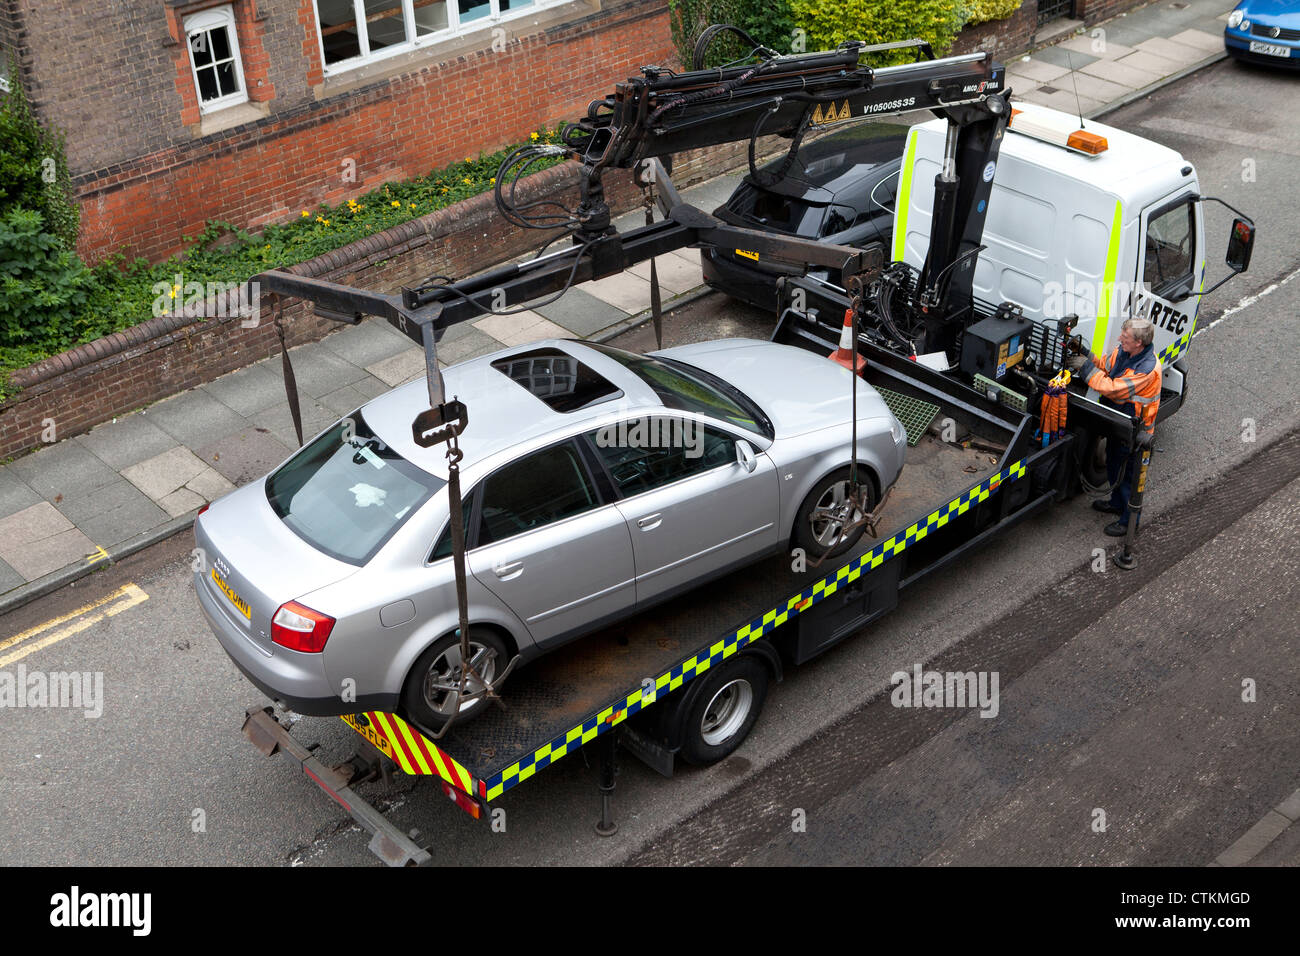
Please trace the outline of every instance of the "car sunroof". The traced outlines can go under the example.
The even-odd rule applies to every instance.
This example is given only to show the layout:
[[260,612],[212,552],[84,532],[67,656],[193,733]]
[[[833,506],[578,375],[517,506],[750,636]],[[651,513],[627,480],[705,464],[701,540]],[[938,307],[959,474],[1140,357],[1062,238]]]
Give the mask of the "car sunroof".
[[558,412],[571,412],[602,402],[620,397],[624,394],[616,386],[569,354],[555,349],[536,349],[492,362],[492,366]]

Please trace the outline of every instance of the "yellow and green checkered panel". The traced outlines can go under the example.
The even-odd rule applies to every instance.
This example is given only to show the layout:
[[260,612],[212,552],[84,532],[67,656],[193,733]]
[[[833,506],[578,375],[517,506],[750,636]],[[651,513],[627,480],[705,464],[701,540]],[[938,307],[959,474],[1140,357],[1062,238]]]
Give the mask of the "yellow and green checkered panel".
[[715,664],[721,662],[838,590],[841,585],[855,581],[866,571],[873,570],[988,498],[1004,483],[1020,479],[1027,473],[1023,458],[968,490],[946,504],[815,583],[657,678],[653,685],[638,689],[484,782],[486,799],[490,801],[625,720],[663,695],[674,691]]

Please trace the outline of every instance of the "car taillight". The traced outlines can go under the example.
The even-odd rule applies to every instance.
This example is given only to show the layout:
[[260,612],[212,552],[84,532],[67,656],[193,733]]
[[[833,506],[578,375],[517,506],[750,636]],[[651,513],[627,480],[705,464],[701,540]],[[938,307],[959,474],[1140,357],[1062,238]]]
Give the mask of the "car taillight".
[[272,641],[289,649],[309,653],[319,653],[323,650],[336,619],[292,601],[281,606],[273,616],[272,625]]

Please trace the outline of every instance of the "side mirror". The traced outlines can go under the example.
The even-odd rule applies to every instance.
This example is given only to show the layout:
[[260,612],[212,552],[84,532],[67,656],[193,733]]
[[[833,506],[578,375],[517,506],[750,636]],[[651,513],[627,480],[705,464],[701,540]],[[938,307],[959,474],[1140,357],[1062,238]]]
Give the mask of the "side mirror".
[[737,462],[744,468],[747,473],[753,473],[757,466],[757,456],[753,447],[746,440],[740,439],[736,441],[736,450]]
[[1227,247],[1225,262],[1234,273],[1240,273],[1247,270],[1251,257],[1255,235],[1255,227],[1251,221],[1238,216],[1233,222]]

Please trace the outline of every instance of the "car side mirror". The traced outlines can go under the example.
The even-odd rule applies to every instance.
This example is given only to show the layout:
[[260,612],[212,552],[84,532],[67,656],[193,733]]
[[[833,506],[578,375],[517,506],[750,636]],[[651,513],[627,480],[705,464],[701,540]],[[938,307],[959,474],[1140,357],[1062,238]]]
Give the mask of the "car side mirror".
[[1255,228],[1252,222],[1244,218],[1238,217],[1233,222],[1227,247],[1225,262],[1234,273],[1244,272],[1248,268],[1252,252],[1255,235]]
[[746,440],[740,439],[736,441],[736,450],[737,462],[744,468],[747,473],[753,473],[757,466],[757,456],[753,447]]

